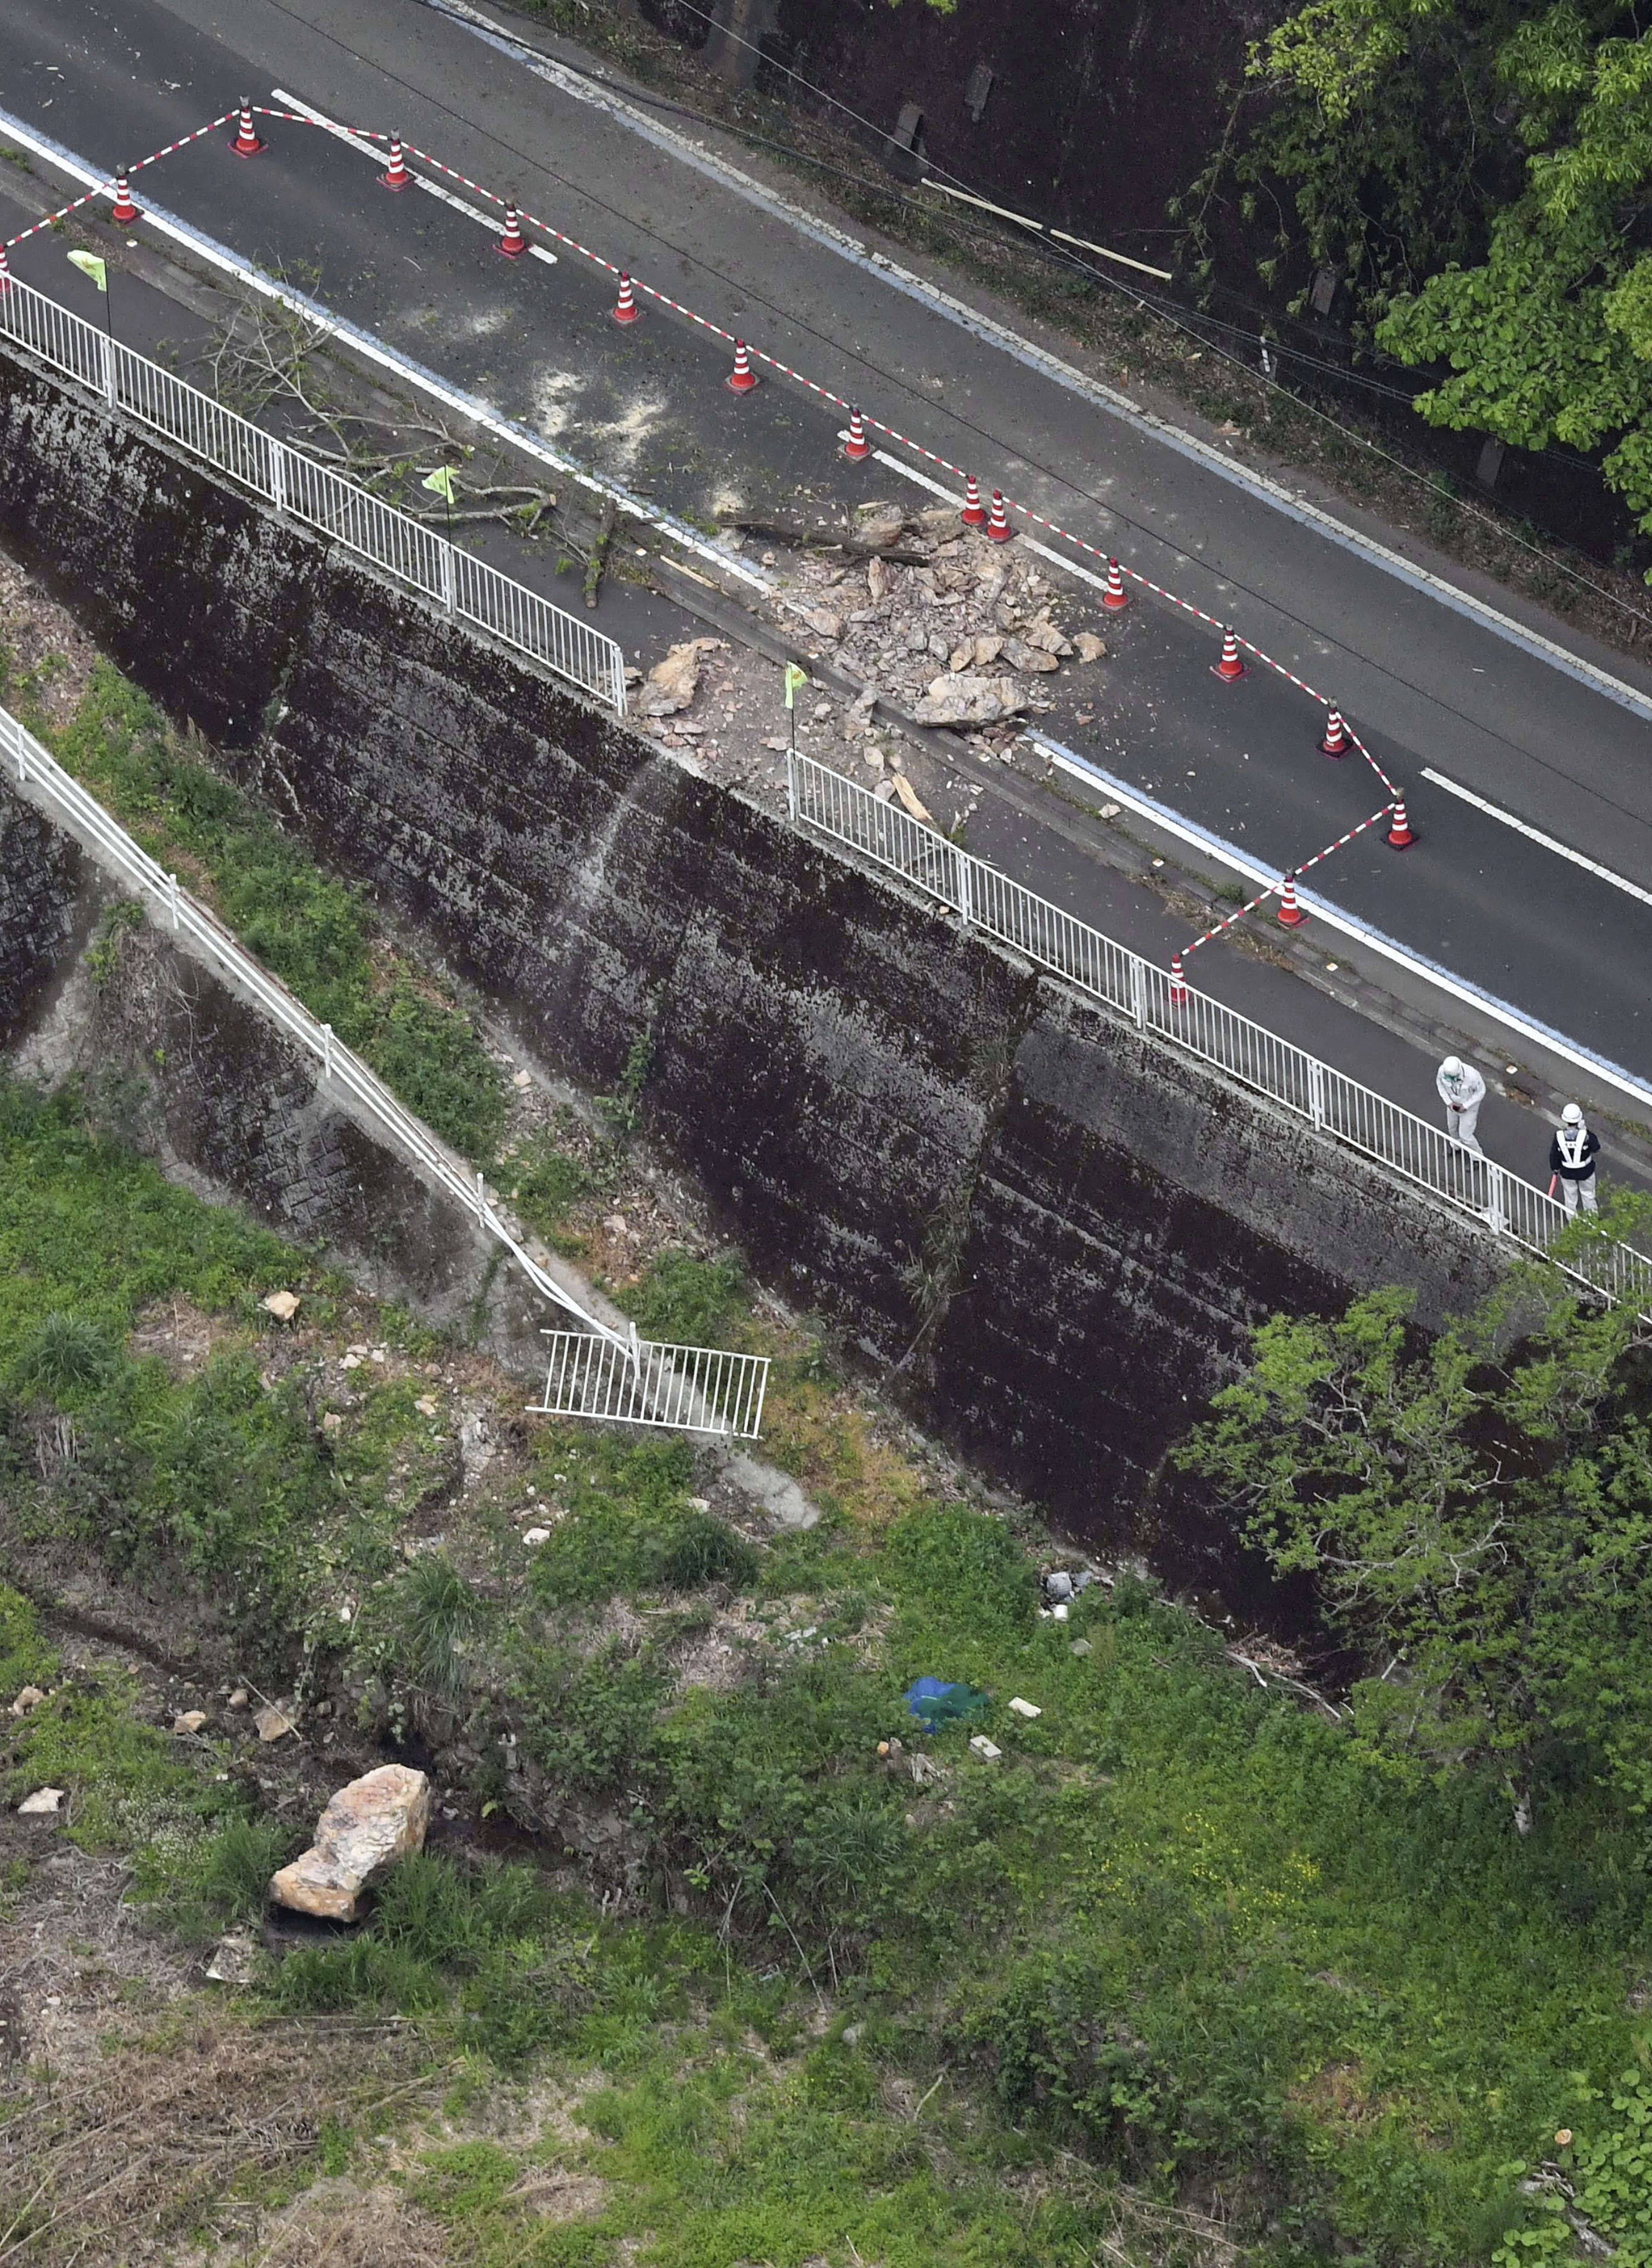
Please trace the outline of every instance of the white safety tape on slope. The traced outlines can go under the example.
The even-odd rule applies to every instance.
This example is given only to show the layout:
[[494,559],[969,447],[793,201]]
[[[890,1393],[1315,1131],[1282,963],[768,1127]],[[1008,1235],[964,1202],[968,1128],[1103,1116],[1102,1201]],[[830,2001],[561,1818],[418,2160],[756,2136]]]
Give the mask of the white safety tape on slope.
[[[323,335],[333,336],[436,401],[594,493],[613,500],[624,512],[737,578],[767,593],[772,590],[771,578],[707,540],[672,513],[633,494],[618,482],[594,473],[529,431],[314,299],[273,281],[250,262],[178,217],[146,199],[143,222],[262,296],[313,321]],[[100,187],[110,177],[2,109],[0,131],[85,187]]]
[[[1652,1106],[1652,1086],[1467,980],[1463,979],[1299,885],[1296,893],[1299,903],[1334,930],[1354,939],[1461,1003],[1493,1015],[1508,1029],[1579,1069],[1591,1072],[1644,1106]],[[1258,885],[1278,884],[1279,875],[1249,854],[1139,791],[1036,727],[1029,729],[1022,737],[1047,755],[1059,770],[1105,792],[1108,796],[1174,838],[1221,862]]]
[[608,114],[689,166],[720,182],[824,247],[1165,446],[1287,517],[1634,713],[1652,718],[1652,696],[1339,519],[1334,515],[1093,378],[771,189],[700,142],[676,133],[616,93],[513,39],[467,0],[422,0],[424,4],[579,101]]

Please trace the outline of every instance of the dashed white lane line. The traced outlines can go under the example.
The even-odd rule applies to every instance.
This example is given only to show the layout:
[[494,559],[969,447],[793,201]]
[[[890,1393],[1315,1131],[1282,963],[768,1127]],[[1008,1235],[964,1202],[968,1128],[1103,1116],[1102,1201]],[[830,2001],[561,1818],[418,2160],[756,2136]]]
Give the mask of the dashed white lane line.
[[[359,155],[369,158],[381,171],[387,161],[385,151],[358,136],[291,92],[277,87],[272,90],[273,99],[306,117]],[[417,173],[410,175],[415,187],[492,232],[500,230],[498,217],[472,204],[441,184]],[[547,265],[557,265],[557,256],[542,245],[531,241],[527,246],[529,255]]]
[[1652,892],[1538,829],[1430,767],[1423,767],[1421,777],[1547,850],[1644,903],[1652,906]]

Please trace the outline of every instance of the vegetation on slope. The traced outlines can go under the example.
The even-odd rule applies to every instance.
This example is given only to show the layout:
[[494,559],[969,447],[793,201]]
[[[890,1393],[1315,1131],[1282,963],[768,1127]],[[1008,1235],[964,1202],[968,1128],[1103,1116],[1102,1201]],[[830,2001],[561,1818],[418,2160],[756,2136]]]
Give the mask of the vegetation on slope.
[[[1531,1833],[1514,1836],[1501,1771],[1464,1755],[1404,1771],[1342,1721],[1234,1664],[1220,1636],[1125,1572],[1085,1593],[1064,1624],[1040,1616],[1037,1530],[963,1499],[947,1474],[853,1401],[817,1344],[762,1321],[729,1268],[675,1254],[646,1270],[638,1303],[712,1315],[780,1354],[773,1448],[824,1508],[817,1528],[771,1535],[684,1444],[523,1423],[509,1385],[85,1131],[72,1104],[6,1088],[0,1119],[0,1418],[7,1559],[38,1589],[68,1569],[193,1631],[209,1725],[183,1742],[143,1665],[89,1657],[9,1596],[3,1686],[48,1689],[0,1741],[9,1796],[48,1781],[68,1793],[56,1827],[8,1821],[6,1891],[19,1933],[48,1890],[53,1846],[123,1864],[157,1943],[247,1920],[329,1783],[409,1743],[454,1815],[357,1933],[269,1959],[234,2019],[247,2053],[266,2036],[311,2059],[315,2117],[251,2170],[180,2184],[173,2239],[328,2208],[323,2175],[378,2197],[405,2258],[521,2263],[930,2263],[1352,2258],[1449,2267],[1572,2242],[1563,2206],[1636,2243],[1626,2192],[1648,2100],[1637,2073],[1651,2038],[1645,1822],[1582,1739],[1546,1747]],[[59,2188],[13,2204],[49,2262],[58,2230],[121,2257],[76,2205],[74,2097],[25,2079],[0,2126],[63,2169]],[[924,1673],[980,1686],[996,1762],[970,1751],[970,1725],[924,1735],[901,1696]],[[219,1695],[232,1673],[290,1699],[307,1746],[262,1748]],[[92,2061],[195,2053],[147,2006],[109,2021]],[[479,1475],[461,1469],[454,1436],[479,1409],[499,1447]],[[351,2059],[395,2041],[402,2112]],[[304,1295],[289,1329],[258,1305],[277,1282]],[[188,1360],[161,1325],[195,1318]]]

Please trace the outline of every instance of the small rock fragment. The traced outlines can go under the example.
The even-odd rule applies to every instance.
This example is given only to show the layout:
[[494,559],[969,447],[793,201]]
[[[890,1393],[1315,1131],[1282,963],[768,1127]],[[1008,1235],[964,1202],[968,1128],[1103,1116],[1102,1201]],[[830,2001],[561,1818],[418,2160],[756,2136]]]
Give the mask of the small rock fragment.
[[532,1074],[525,1069],[518,1071],[514,1075],[513,1084],[517,1089],[525,1089],[532,1085]]
[[57,1813],[66,1791],[48,1786],[35,1790],[22,1800],[18,1806],[18,1814],[25,1815],[41,1815]]
[[330,1434],[337,1432],[341,1428],[343,1421],[341,1413],[330,1410],[323,1413],[321,1419],[322,1432]]
[[285,1712],[272,1703],[266,1703],[256,1712],[253,1721],[260,1742],[272,1744],[295,1731],[293,1720]]
[[174,1736],[184,1736],[198,1732],[207,1720],[206,1712],[197,1709],[181,1712],[175,1717],[171,1729]]
[[1080,631],[1074,641],[1078,657],[1082,663],[1093,663],[1105,658],[1108,649],[1104,640],[1094,632]]
[[689,708],[698,688],[701,654],[716,650],[722,642],[710,637],[690,640],[671,647],[664,659],[651,670],[638,699],[638,713],[645,718],[660,718]]
[[522,1538],[524,1544],[530,1546],[538,1546],[549,1540],[551,1530],[540,1525],[523,1530]]
[[261,1950],[254,1938],[246,1930],[231,1931],[219,1940],[203,1973],[208,1979],[234,1986],[246,1986],[256,1982],[262,1967]]
[[20,1690],[11,1705],[9,1713],[14,1717],[20,1717],[26,1714],[46,1698],[43,1690],[29,1683]]
[[1041,1708],[1020,1697],[1014,1697],[1010,1699],[1007,1705],[1011,1712],[1026,1719],[1030,1720],[1037,1719],[1043,1712]]
[[284,1322],[291,1320],[300,1303],[299,1296],[288,1290],[277,1290],[266,1296],[262,1303],[262,1307],[277,1320]]
[[247,1707],[249,1697],[247,1690],[243,1687],[237,1687],[228,1695],[227,1705],[231,1709],[240,1709]]
[[423,1848],[431,1806],[431,1786],[424,1771],[392,1764],[369,1772],[336,1792],[321,1814],[313,1846],[271,1877],[269,1892],[277,1904],[343,1923],[355,1920],[360,1894],[399,1859]]
[[1073,1656],[1079,1659],[1086,1658],[1093,1650],[1090,1640],[1080,1638],[1071,1644],[1069,1650]]
[[433,1418],[438,1413],[438,1404],[434,1397],[427,1395],[417,1397],[414,1405],[416,1411],[428,1418]]
[[991,1761],[999,1759],[1002,1754],[1001,1749],[984,1734],[976,1734],[970,1739],[970,1748],[985,1760]]
[[844,622],[843,617],[825,608],[817,608],[806,612],[802,617],[806,624],[822,638],[834,642],[840,640],[844,633]]
[[933,825],[933,816],[919,799],[903,772],[898,770],[892,773],[896,791],[899,799],[911,816],[922,822]]

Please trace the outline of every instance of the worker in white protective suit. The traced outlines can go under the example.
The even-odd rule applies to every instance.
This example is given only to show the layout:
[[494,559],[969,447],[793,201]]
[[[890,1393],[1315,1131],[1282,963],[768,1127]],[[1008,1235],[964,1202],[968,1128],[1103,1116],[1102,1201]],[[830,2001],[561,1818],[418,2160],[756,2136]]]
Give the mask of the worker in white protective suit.
[[1483,1154],[1477,1136],[1478,1114],[1486,1091],[1485,1079],[1479,1071],[1453,1055],[1442,1061],[1436,1076],[1436,1087],[1445,1107],[1448,1134],[1476,1154]]
[[1598,1212],[1596,1182],[1596,1157],[1600,1146],[1598,1138],[1587,1124],[1580,1107],[1571,1102],[1564,1108],[1560,1126],[1551,1144],[1552,1190],[1558,1191],[1568,1219],[1575,1218],[1580,1210],[1591,1213]]

